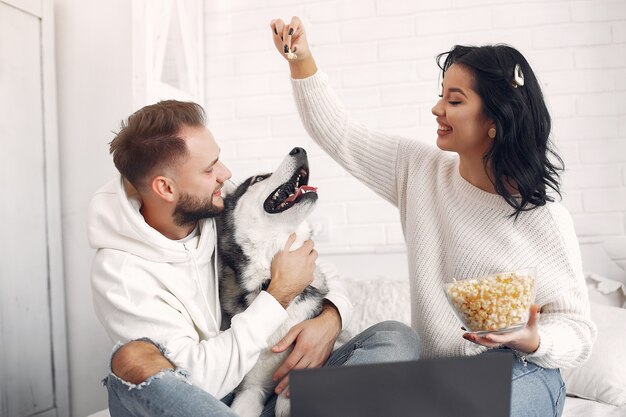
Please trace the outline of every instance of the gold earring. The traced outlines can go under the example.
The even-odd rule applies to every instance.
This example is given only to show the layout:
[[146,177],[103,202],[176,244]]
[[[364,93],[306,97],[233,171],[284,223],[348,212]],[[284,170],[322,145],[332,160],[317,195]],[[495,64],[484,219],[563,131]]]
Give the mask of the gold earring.
[[488,130],[488,134],[489,138],[494,139],[496,136],[496,130],[495,128],[491,128]]

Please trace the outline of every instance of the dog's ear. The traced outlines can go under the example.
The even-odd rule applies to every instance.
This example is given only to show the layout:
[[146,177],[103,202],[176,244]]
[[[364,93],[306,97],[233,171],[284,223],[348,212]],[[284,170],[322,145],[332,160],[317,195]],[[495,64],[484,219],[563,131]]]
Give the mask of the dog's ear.
[[227,196],[235,192],[239,184],[236,183],[230,180],[228,180],[223,184],[222,191],[224,196]]

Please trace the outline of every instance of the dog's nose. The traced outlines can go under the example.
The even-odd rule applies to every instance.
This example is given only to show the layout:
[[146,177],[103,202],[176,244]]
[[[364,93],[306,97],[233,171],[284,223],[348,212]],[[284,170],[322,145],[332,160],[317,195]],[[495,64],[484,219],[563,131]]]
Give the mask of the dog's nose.
[[301,153],[306,154],[306,150],[300,147],[296,147],[292,149],[289,154],[290,155],[292,156]]

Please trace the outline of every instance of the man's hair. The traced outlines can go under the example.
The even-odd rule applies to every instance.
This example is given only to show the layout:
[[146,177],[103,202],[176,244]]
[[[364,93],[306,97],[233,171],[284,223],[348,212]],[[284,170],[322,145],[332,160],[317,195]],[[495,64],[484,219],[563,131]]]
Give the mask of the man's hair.
[[184,127],[194,127],[205,126],[205,113],[201,106],[192,102],[180,102],[173,99],[146,106],[129,116],[126,121],[122,121],[120,130],[110,144],[110,152],[113,156],[114,164],[123,177],[127,179],[139,190],[145,189],[148,184],[149,176],[157,169],[165,169],[173,166],[188,156],[187,146],[180,133]]

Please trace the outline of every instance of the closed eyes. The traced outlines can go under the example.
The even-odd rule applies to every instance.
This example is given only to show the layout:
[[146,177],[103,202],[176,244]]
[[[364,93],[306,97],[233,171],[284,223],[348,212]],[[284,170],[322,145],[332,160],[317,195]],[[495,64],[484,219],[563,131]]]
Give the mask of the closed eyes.
[[[454,105],[458,105],[462,103],[461,101],[448,101],[449,104]],[[438,97],[443,98],[443,95],[439,94],[441,95],[438,95]]]

